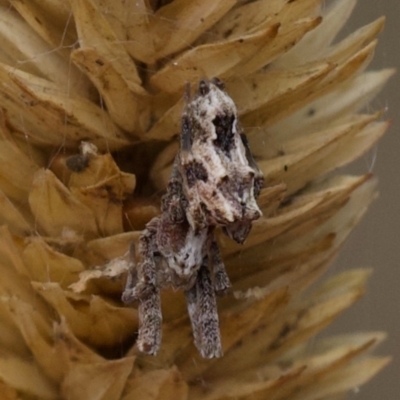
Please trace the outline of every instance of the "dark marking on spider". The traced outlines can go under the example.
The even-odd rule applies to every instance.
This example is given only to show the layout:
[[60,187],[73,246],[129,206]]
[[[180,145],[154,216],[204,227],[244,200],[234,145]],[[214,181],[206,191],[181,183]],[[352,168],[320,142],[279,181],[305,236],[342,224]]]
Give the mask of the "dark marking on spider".
[[215,130],[217,138],[214,140],[215,146],[220,148],[228,156],[230,152],[234,145],[234,141],[232,140],[234,135],[233,128],[233,124],[236,117],[229,115],[217,115],[212,122],[215,127]]
[[202,164],[195,161],[193,161],[185,166],[186,173],[189,187],[193,187],[193,186],[197,180],[200,180],[207,183],[208,175],[207,171]]

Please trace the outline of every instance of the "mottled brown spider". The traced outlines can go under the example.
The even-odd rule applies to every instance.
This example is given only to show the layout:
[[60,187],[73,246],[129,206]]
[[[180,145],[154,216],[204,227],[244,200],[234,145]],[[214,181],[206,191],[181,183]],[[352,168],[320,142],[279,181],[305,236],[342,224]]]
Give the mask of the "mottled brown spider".
[[139,247],[140,263],[131,270],[122,298],[125,303],[139,300],[139,331],[137,343],[139,350],[153,355],[157,353],[161,342],[162,319],[160,299],[160,289],[167,287],[184,290],[196,347],[204,358],[221,357],[222,351],[216,299],[216,295],[224,294],[231,285],[223,263],[215,237],[215,228],[220,225],[226,234],[238,243],[243,243],[250,231],[253,221],[262,216],[256,201],[263,184],[263,177],[252,156],[245,136],[239,127],[236,106],[225,90],[221,81],[215,78],[211,81],[201,80],[196,94],[191,99],[189,86],[186,95],[186,103],[182,118],[182,126],[180,150],[175,159],[166,194],[162,198],[161,215],[154,218],[148,223],[140,238]]

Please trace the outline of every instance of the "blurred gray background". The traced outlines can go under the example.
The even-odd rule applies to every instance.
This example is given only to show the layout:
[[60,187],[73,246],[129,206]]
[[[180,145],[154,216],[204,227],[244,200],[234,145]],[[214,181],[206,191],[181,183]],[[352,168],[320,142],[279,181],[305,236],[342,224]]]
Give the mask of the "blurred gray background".
[[[374,272],[370,280],[368,290],[364,298],[337,320],[331,328],[330,332],[372,331],[381,330],[388,332],[390,336],[377,351],[380,355],[392,355],[393,359],[390,365],[369,383],[349,395],[348,399],[378,400],[400,400],[400,178],[400,70],[381,94],[371,104],[371,110],[387,109],[387,118],[392,119],[392,125],[383,139],[373,151],[363,157],[349,169],[353,172],[364,173],[371,169],[379,179],[379,198],[372,206],[364,219],[351,236],[331,271],[337,272],[356,267],[374,267]],[[400,0],[359,0],[350,22],[345,27],[341,34],[349,34],[357,28],[383,15],[387,17],[385,30],[380,35],[378,48],[370,69],[393,67],[400,69]]]

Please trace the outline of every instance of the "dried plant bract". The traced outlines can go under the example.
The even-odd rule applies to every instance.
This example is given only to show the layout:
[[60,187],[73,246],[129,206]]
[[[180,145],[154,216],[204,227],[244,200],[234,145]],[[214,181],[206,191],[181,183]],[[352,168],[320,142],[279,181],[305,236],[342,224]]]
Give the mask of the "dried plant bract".
[[381,332],[360,332],[314,338],[364,294],[370,270],[342,268],[343,273],[322,277],[375,197],[377,180],[371,173],[352,175],[340,169],[372,149],[389,126],[382,111],[371,112],[370,102],[394,73],[393,69],[368,70],[385,18],[380,18],[339,40],[338,34],[354,9],[357,0],[24,0],[0,0],[0,377],[0,394],[6,400],[154,400],[159,399],[198,400],[329,400],[343,398],[348,391],[365,383],[386,365],[389,357],[376,356],[373,350],[386,336]]

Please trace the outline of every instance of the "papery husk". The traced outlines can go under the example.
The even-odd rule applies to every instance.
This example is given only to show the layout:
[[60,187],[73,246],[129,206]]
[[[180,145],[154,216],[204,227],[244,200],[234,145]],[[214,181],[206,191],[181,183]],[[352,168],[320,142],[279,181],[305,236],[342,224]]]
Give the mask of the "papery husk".
[[[190,0],[158,1],[54,0],[0,1],[0,163],[0,273],[0,391],[4,399],[143,400],[244,399],[338,400],[381,370],[390,358],[370,355],[386,336],[380,332],[361,332],[329,338],[312,339],[364,294],[370,269],[348,270],[322,281],[322,277],[376,195],[376,179],[369,173],[358,176],[335,172],[375,146],[390,124],[383,120],[383,112],[367,113],[365,108],[393,74],[395,70],[367,71],[385,20],[381,17],[338,42],[333,41],[355,7],[356,0],[338,0],[325,9],[322,0],[194,1]],[[162,293],[163,331],[162,347],[155,358],[140,353],[135,344],[139,322],[137,305],[126,307],[120,300],[128,271],[135,266],[134,250],[145,224],[159,213],[160,198],[169,179],[172,162],[177,154],[184,86],[212,76],[220,77],[237,106],[240,122],[266,180],[258,201],[263,213],[243,246],[237,245],[217,230],[217,238],[233,287],[218,303],[224,357],[204,361],[195,348],[183,294],[170,289]]]

